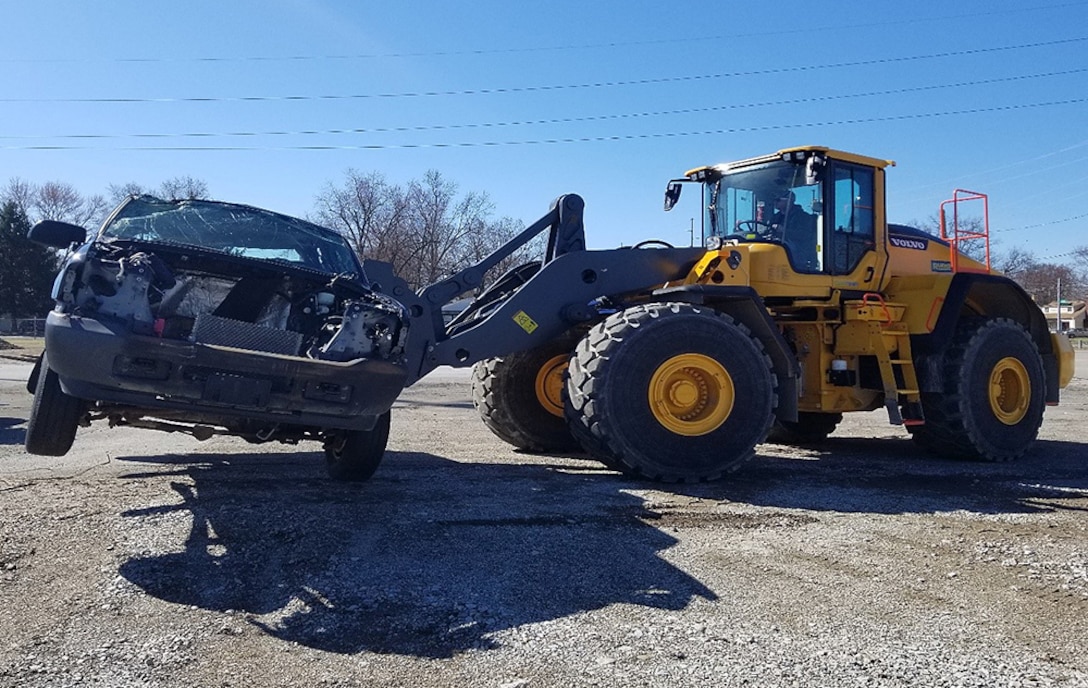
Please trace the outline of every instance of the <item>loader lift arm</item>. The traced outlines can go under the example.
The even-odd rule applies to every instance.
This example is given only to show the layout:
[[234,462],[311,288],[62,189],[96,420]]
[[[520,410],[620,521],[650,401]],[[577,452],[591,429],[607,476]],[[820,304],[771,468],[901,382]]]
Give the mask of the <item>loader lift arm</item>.
[[[586,250],[583,217],[584,201],[576,194],[559,196],[545,215],[481,261],[414,293],[402,278],[397,277],[388,263],[369,260],[363,264],[373,286],[403,303],[410,314],[408,343],[405,350],[409,385],[441,365],[464,367],[485,359],[530,349],[558,336],[574,325],[598,319],[603,309],[615,307],[617,303],[644,294],[669,281],[682,279],[705,253],[703,248],[674,248]],[[443,322],[441,306],[480,286],[486,272],[547,229],[549,233],[547,248],[541,267],[522,266],[498,281],[495,288],[484,291],[466,310],[472,317],[460,317],[448,325]]]

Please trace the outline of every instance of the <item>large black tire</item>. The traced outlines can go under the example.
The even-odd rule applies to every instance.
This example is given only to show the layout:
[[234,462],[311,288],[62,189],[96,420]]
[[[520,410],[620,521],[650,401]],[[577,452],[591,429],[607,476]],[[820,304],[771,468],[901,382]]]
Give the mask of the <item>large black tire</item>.
[[61,388],[57,374],[49,366],[47,357],[44,353],[41,361],[25,438],[25,448],[28,453],[47,456],[63,456],[69,451],[73,443],[79,422],[85,410],[84,400],[66,394]]
[[942,391],[921,394],[925,423],[913,430],[913,440],[926,450],[938,455],[998,462],[1019,458],[1029,449],[1037,436],[1045,407],[1045,380],[1042,359],[1035,344],[1021,325],[1009,319],[1000,318],[987,320],[970,319],[958,327],[953,341],[942,362]]
[[474,365],[472,379],[472,397],[474,405],[485,424],[499,438],[521,450],[543,452],[580,450],[580,446],[571,434],[564,418],[563,389],[568,362],[572,351],[582,332],[572,331],[534,349],[480,362]]
[[373,476],[384,455],[390,428],[390,411],[379,417],[374,427],[368,431],[348,431],[341,442],[336,437],[328,439],[325,448],[327,474],[334,480],[346,482],[365,482]]
[[593,328],[577,345],[568,370],[567,420],[573,434],[592,456],[631,475],[667,482],[691,482],[718,479],[752,456],[756,445],[766,438],[777,402],[776,379],[762,345],[743,324],[710,309],[679,303],[659,303],[636,306],[615,314]]
[[842,420],[843,415],[838,413],[799,412],[797,422],[776,420],[773,425],[767,437],[767,442],[786,445],[803,446],[820,444],[824,442]]

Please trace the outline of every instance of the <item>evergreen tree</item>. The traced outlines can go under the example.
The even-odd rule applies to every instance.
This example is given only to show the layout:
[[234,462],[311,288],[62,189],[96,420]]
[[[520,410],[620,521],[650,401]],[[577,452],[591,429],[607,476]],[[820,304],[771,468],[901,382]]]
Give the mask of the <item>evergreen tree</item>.
[[0,208],[0,315],[9,315],[15,318],[44,316],[52,306],[51,289],[57,267],[55,256],[50,249],[30,241],[26,236],[31,224],[24,211],[14,201],[7,201]]

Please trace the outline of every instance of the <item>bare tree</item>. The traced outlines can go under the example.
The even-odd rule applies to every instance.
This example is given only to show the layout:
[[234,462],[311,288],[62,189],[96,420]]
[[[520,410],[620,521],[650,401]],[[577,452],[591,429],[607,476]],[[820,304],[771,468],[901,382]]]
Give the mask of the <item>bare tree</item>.
[[402,266],[410,252],[406,224],[408,202],[404,191],[399,187],[389,184],[381,173],[373,172],[364,175],[349,169],[342,187],[329,183],[316,199],[315,221],[340,231],[349,241],[359,256],[393,263],[398,268]]
[[159,195],[166,200],[184,200],[205,199],[209,197],[207,184],[202,180],[188,176],[171,178],[162,182],[159,188]]
[[[485,193],[471,192],[459,196],[457,185],[435,170],[426,171],[422,179],[409,181],[404,187],[391,184],[378,172],[363,174],[349,169],[343,184],[329,183],[316,199],[313,220],[342,232],[361,257],[391,262],[395,272],[417,289],[479,261],[522,230],[520,224],[509,218],[492,221],[493,204]],[[500,263],[487,277],[494,277],[516,263],[525,262],[530,250],[523,249]]]
[[33,214],[37,220],[46,219],[59,220],[86,227],[101,219],[105,212],[107,205],[102,195],[84,196],[71,185],[65,182],[51,181],[40,185],[33,194],[32,205]]
[[1021,275],[1017,281],[1034,297],[1037,303],[1044,304],[1053,303],[1058,297],[1058,283],[1061,282],[1061,291],[1065,299],[1074,296],[1079,297],[1084,294],[1085,284],[1084,276],[1070,266],[1047,263],[1038,263]]
[[135,182],[126,182],[128,183],[118,185],[114,184],[110,184],[107,189],[108,197],[112,204],[116,206],[129,196],[151,193],[147,188]]
[[34,201],[36,190],[34,185],[18,177],[12,177],[9,181],[7,186],[0,195],[0,202],[6,203],[10,201],[15,204],[18,209],[25,214],[29,214]]
[[993,266],[1011,278],[1015,280],[1038,264],[1034,253],[1026,249],[1014,246],[1007,250],[996,253],[993,259]]

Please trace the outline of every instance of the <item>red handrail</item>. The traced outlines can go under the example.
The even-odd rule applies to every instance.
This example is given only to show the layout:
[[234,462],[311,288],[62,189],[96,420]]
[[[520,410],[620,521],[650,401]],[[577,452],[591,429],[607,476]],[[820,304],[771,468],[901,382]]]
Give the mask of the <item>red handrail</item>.
[[[956,188],[952,198],[941,203],[939,212],[941,237],[949,242],[951,246],[951,268],[954,273],[960,271],[958,258],[960,254],[959,246],[962,242],[978,239],[983,239],[985,248],[984,258],[985,272],[989,272],[991,268],[988,214],[988,195],[980,193]],[[969,231],[961,228],[959,222],[959,204],[964,202],[981,200],[983,204],[983,227],[981,232]],[[952,203],[952,227],[950,233],[947,226],[945,206]]]

